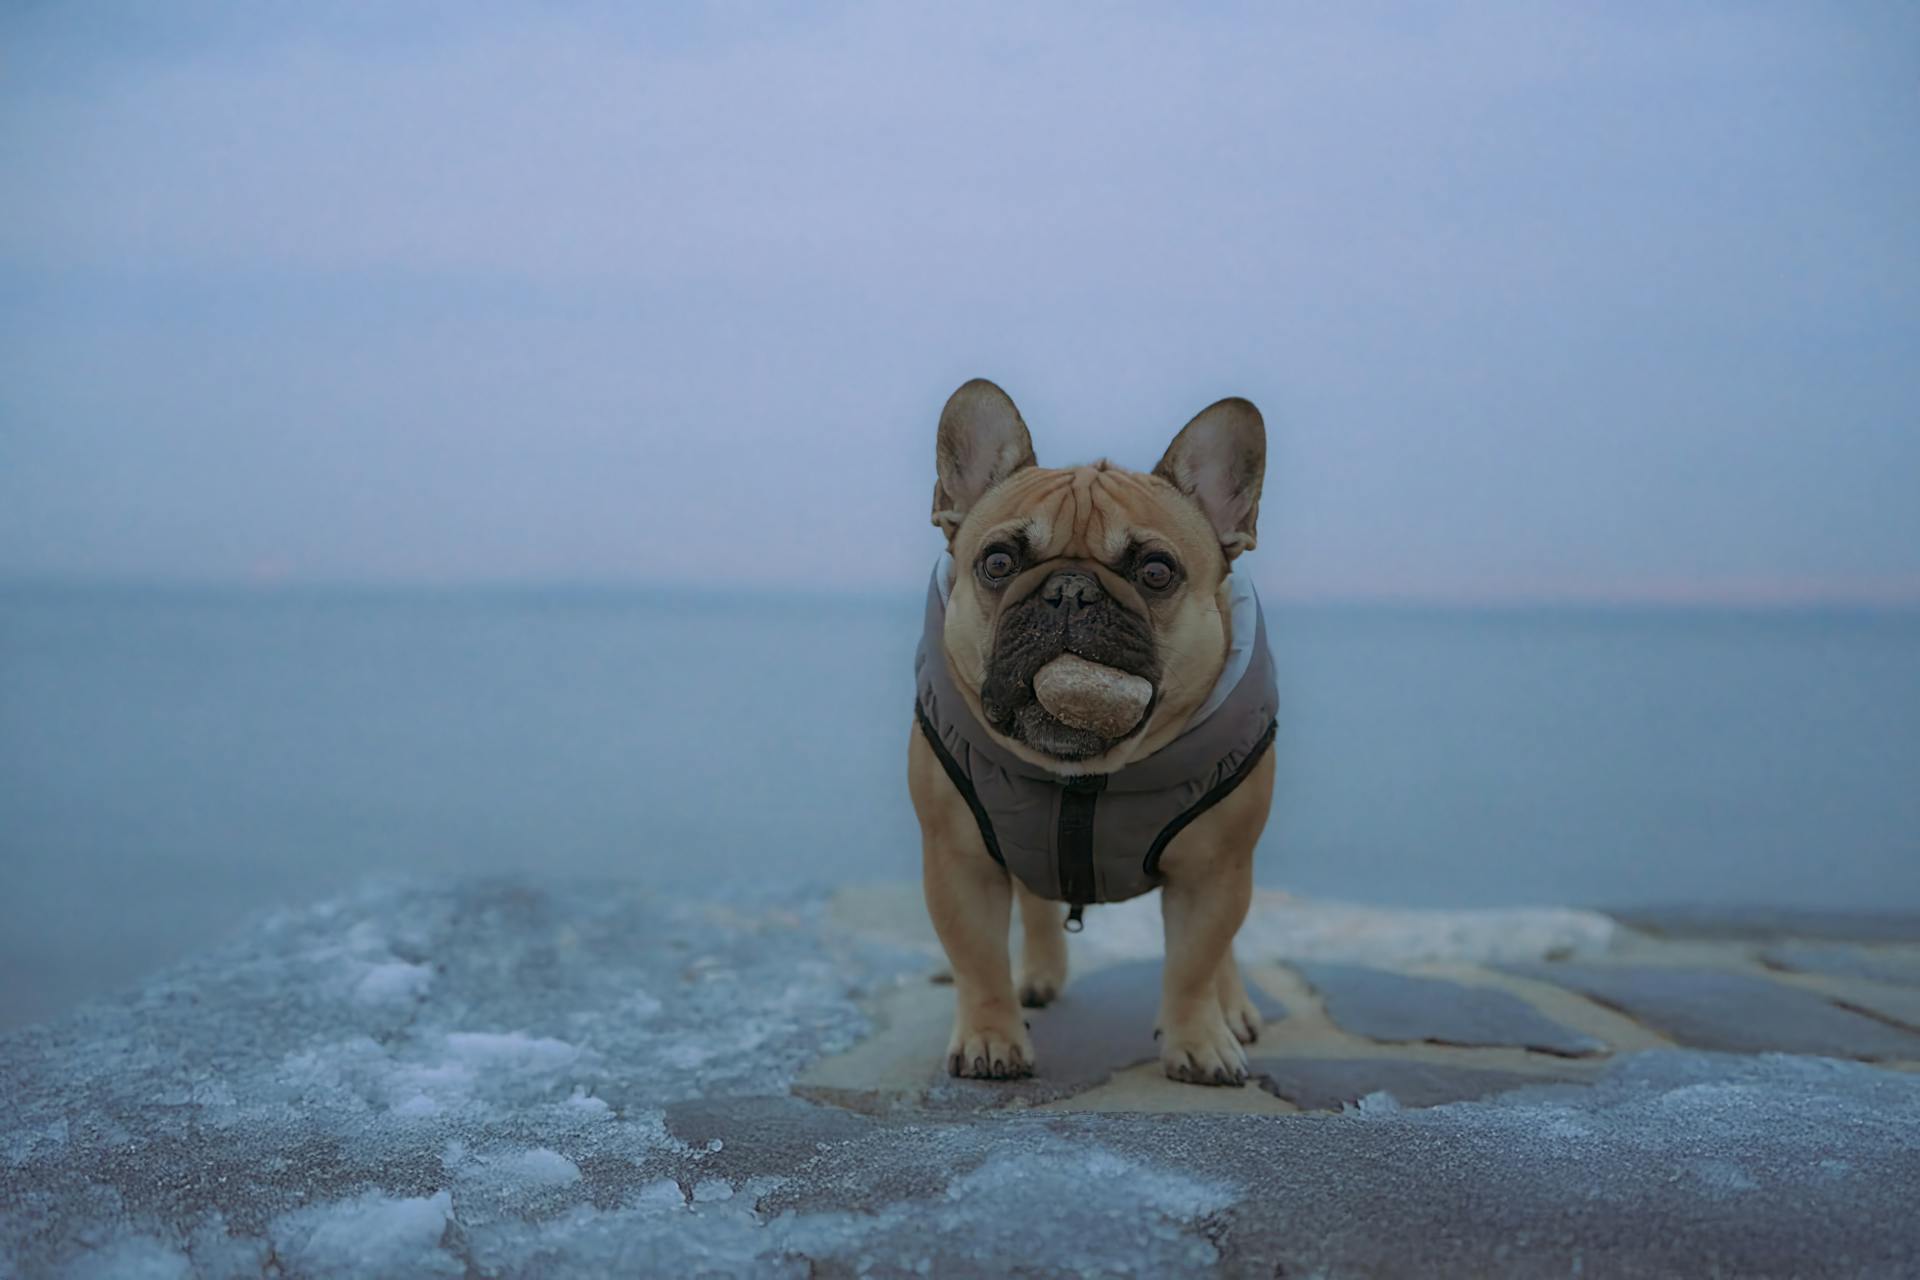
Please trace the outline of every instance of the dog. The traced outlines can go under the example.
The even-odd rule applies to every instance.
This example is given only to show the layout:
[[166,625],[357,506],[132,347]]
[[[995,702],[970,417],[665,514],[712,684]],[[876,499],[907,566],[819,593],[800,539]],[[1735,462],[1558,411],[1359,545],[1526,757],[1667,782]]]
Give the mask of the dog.
[[[978,378],[956,389],[939,416],[932,520],[948,544],[930,587],[917,664],[916,717],[908,748],[909,789],[922,834],[925,903],[953,972],[957,1008],[945,1064],[953,1075],[1004,1080],[1032,1074],[1036,1061],[1022,1010],[1055,999],[1067,979],[1066,929],[1077,929],[1083,907],[1159,890],[1167,945],[1156,1034],[1166,1075],[1188,1083],[1235,1086],[1247,1081],[1246,1049],[1262,1028],[1231,951],[1252,896],[1253,855],[1271,804],[1277,695],[1259,604],[1235,559],[1253,548],[1267,452],[1263,418],[1246,399],[1222,399],[1186,423],[1150,474],[1101,462],[1059,470],[1038,466],[1027,427],[1010,397],[995,384]],[[1017,982],[1009,958],[1009,910],[1018,899],[1023,940]]]

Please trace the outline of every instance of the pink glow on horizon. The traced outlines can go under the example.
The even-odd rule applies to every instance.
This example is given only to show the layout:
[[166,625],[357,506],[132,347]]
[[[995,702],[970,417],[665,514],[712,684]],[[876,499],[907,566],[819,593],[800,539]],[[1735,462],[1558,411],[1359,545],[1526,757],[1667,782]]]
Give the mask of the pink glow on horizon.
[[1920,607],[1920,578],[1844,579],[1753,578],[1718,580],[1634,580],[1588,581],[1511,579],[1479,583],[1388,582],[1360,583],[1281,577],[1257,579],[1268,598],[1280,602],[1311,603],[1359,602],[1467,606],[1554,605],[1696,607],[1776,609],[1851,607],[1903,609]]

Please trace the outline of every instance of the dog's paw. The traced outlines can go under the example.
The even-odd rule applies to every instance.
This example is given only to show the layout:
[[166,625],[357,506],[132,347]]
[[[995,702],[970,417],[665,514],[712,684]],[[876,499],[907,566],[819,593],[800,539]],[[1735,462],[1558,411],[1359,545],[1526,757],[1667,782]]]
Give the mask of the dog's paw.
[[1067,975],[1065,959],[1064,954],[1056,959],[1051,957],[1043,961],[1033,957],[1024,957],[1017,994],[1021,1005],[1028,1008],[1043,1008],[1057,998],[1065,985]]
[[982,1018],[958,1021],[947,1049],[946,1063],[949,1074],[960,1077],[1003,1080],[1027,1077],[1034,1072],[1034,1056],[1031,1041],[1024,1023],[1018,1017]]
[[[1067,981],[1069,960],[1064,933],[1058,926],[1058,910],[1055,906],[1051,915],[1039,917],[1044,922],[1040,930],[1029,929],[1023,943],[1018,983],[1018,994],[1021,1005],[1030,1008],[1044,1007],[1059,996]],[[1035,909],[1023,902],[1022,913]],[[1045,928],[1045,923],[1051,923],[1051,929]]]
[[1022,979],[1019,991],[1019,999],[1022,1006],[1028,1008],[1043,1008],[1052,1002],[1059,994],[1059,987],[1049,980],[1037,978]]
[[1237,1041],[1243,1045],[1255,1043],[1259,1038],[1263,1025],[1263,1017],[1243,989],[1239,989],[1236,983],[1236,989],[1221,999],[1221,1012],[1228,1027]]
[[1175,1081],[1212,1086],[1236,1086],[1244,1084],[1248,1078],[1247,1059],[1235,1032],[1215,1007],[1208,1009],[1204,1016],[1173,1024],[1164,1022],[1158,1032],[1161,1062],[1166,1075]]

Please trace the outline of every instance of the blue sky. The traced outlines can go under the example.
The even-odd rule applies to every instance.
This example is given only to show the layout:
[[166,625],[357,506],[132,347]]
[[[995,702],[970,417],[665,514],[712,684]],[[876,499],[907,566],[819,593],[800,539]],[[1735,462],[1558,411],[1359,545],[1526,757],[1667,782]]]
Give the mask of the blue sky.
[[1247,394],[1266,410],[1274,443],[1256,574],[1269,589],[1307,595],[1920,600],[1920,23],[1904,5],[1228,6],[1196,18],[1153,6],[446,6],[34,5],[0,15],[0,575],[281,581],[649,581],[882,588],[919,579],[938,544],[926,521],[935,415],[948,390],[975,373],[998,379],[1023,406],[1044,463],[1107,456],[1146,467],[1189,414],[1222,394]]

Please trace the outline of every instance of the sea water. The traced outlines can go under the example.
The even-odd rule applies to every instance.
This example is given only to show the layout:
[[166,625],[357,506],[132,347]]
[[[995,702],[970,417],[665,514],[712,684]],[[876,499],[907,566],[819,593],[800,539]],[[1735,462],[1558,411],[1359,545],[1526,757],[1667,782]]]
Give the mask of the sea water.
[[[375,873],[623,878],[671,891],[916,878],[919,841],[903,783],[920,593],[840,597],[628,590],[248,591],[38,587],[0,589],[0,1026],[47,1015],[190,951],[256,911],[316,897]],[[1275,809],[1256,863],[1259,882],[1303,894],[1404,905],[1715,903],[1909,911],[1920,906],[1920,613],[1569,609],[1499,610],[1273,606],[1268,613],[1282,691]]]

